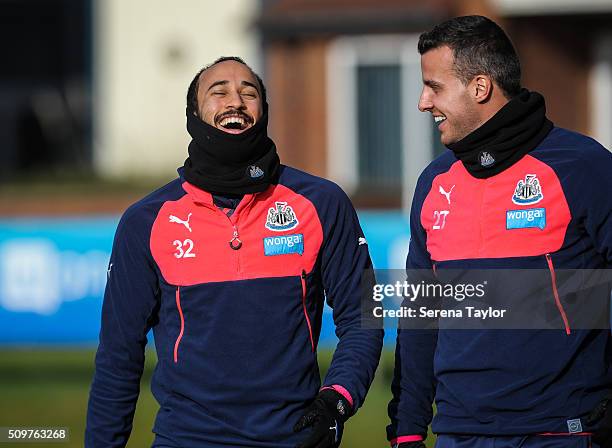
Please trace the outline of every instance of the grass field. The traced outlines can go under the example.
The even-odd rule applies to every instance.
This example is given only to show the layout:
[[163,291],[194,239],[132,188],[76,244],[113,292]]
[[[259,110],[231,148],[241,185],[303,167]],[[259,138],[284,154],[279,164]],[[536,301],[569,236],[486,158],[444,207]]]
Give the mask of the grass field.
[[[19,443],[18,447],[82,447],[89,386],[93,370],[94,350],[0,350],[0,427],[23,426],[51,427],[55,426],[68,427],[70,432],[70,442],[61,444]],[[385,352],[373,385],[362,409],[348,422],[342,445],[347,448],[361,448],[386,447],[385,428],[387,424],[386,407],[390,397],[389,385],[392,377],[393,353]],[[152,351],[147,357],[147,363],[141,386],[141,393],[136,412],[133,431],[128,447],[141,448],[150,446],[153,438],[151,427],[158,407],[151,394],[149,384],[155,357]],[[319,355],[322,372],[326,370],[332,353],[323,350]],[[433,439],[429,437],[427,442],[432,443]]]

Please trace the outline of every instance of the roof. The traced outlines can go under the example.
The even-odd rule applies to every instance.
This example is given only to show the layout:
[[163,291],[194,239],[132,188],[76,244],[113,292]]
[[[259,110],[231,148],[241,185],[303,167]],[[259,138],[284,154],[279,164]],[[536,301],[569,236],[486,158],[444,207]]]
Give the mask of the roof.
[[492,5],[496,7],[503,15],[508,17],[515,16],[555,15],[574,14],[586,14],[607,13],[612,12],[612,1],[608,0],[540,0],[536,1],[530,0],[491,0]]
[[449,17],[454,0],[264,0],[261,15],[256,24],[267,38],[284,37],[294,37],[306,35],[326,35],[384,32],[400,32],[421,31]]

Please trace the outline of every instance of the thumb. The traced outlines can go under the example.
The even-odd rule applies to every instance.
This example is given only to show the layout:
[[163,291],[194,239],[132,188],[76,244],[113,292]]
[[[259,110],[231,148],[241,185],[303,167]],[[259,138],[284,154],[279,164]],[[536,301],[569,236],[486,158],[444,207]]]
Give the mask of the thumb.
[[308,413],[304,415],[303,415],[294,426],[293,428],[293,432],[297,432],[301,431],[305,428],[312,425],[313,421],[313,417],[312,413]]

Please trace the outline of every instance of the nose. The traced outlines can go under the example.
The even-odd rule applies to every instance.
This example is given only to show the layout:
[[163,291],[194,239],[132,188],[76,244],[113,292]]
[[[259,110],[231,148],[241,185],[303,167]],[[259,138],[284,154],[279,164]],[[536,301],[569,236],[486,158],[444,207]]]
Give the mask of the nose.
[[238,91],[232,91],[228,96],[228,101],[227,99],[226,107],[230,108],[241,109],[245,107],[245,105],[242,97]]
[[425,86],[422,91],[419,99],[418,106],[419,111],[424,112],[432,110],[433,106],[433,104],[429,94]]

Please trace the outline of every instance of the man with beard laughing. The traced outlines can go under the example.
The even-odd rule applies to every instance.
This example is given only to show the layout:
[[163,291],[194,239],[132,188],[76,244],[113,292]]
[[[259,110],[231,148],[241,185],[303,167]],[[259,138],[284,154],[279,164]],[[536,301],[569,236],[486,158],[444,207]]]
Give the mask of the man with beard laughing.
[[[160,407],[153,430],[155,447],[338,447],[344,422],[361,406],[374,375],[382,346],[382,330],[366,330],[361,328],[361,274],[372,268],[367,245],[351,202],[337,185],[280,164],[274,143],[267,135],[268,111],[265,88],[260,78],[238,57],[223,57],[201,70],[192,81],[187,93],[187,128],[192,138],[188,156],[176,179],[130,207],[122,217],[115,236],[103,306],[100,339],[87,416],[85,447],[123,447],[128,442],[139,389],[148,330],[153,329],[158,360],[151,386]],[[339,342],[325,380],[320,384],[316,351],[325,299],[332,308]]]

